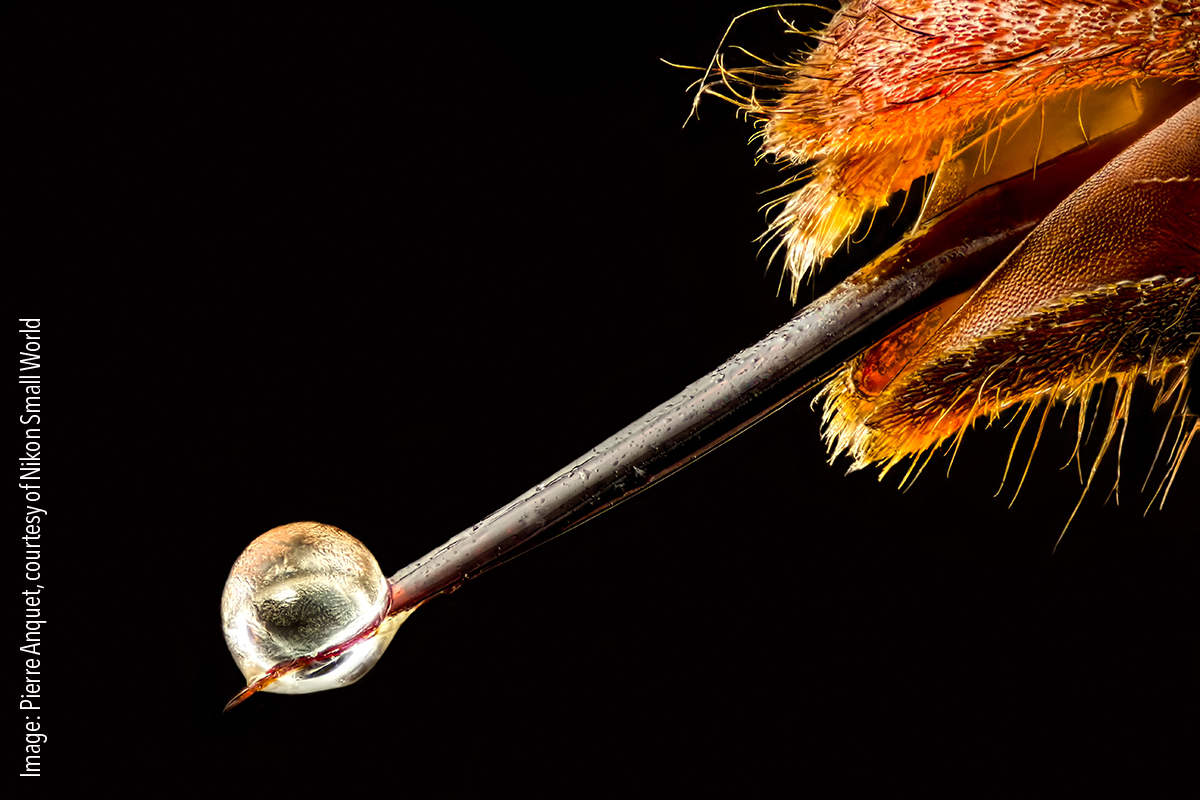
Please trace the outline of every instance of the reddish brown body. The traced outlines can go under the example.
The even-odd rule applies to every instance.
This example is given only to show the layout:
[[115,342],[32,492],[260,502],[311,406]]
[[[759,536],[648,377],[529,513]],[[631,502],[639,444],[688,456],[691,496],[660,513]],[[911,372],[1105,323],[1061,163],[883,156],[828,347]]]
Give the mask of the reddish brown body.
[[[1078,148],[1090,146],[1096,130],[1122,129],[1143,113],[1136,87],[1126,117],[1096,122],[1114,102],[1100,89],[1119,83],[1164,78],[1168,90],[1186,97],[1200,92],[1200,14],[1191,3],[1152,1],[964,3],[940,0],[886,4],[855,0],[836,13],[812,51],[794,63],[741,70],[722,67],[723,78],[744,108],[762,119],[764,152],[810,170],[811,180],[783,200],[771,224],[796,284],[844,243],[864,219],[921,176],[936,173],[974,143],[981,154],[953,179],[943,168],[927,198],[927,217],[911,236],[923,236],[938,223],[929,219],[976,190],[963,187],[951,202],[931,198],[954,180],[982,185],[998,150],[1035,170],[1045,162],[1053,127],[1078,127]],[[1138,375],[1162,387],[1160,399],[1182,409],[1187,390],[1185,370],[1200,337],[1200,106],[1193,102],[1090,179],[1048,216],[980,285],[917,315],[844,368],[824,392],[828,441],[835,454],[846,453],[858,467],[878,462],[886,470],[949,439],[958,440],[974,419],[992,418],[1015,404],[1051,398],[1085,405],[1093,390],[1113,378],[1121,393],[1102,450],[1112,441]],[[1188,443],[1184,436],[1171,455],[1173,473]],[[1195,429],[1181,414],[1182,432]]]

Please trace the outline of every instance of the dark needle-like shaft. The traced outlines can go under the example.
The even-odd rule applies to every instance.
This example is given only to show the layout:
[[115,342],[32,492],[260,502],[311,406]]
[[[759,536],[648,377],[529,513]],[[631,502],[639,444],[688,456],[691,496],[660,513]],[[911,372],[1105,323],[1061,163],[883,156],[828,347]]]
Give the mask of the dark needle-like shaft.
[[1080,183],[1186,100],[1174,98],[1143,116],[1141,123],[1020,177],[982,191],[948,212],[930,232],[897,245],[882,264],[865,268],[799,312],[793,319],[579,458],[547,480],[392,576],[392,613],[410,609],[574,527],[648,487],[720,445],[813,386],[823,376],[881,334],[929,305],[977,283],[1048,213]]
[[995,263],[995,253],[1010,247],[1033,223],[1022,222],[955,248],[915,268],[867,277],[855,275],[798,313],[793,319],[590,451],[547,480],[391,577],[393,612],[413,608],[433,596],[447,591],[528,549],[557,536],[648,487],[720,445],[814,385],[827,372],[911,311],[912,302],[937,284],[943,291],[948,273],[957,275],[965,263]]

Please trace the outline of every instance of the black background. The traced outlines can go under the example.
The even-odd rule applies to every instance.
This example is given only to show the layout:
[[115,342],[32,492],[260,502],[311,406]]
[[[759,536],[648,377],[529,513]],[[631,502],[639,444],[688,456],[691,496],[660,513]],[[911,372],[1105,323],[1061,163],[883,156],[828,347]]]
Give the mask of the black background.
[[[1111,459],[1055,555],[1050,551],[1080,493],[1070,430],[1048,432],[1015,506],[998,488],[1014,429],[969,434],[948,478],[939,457],[909,491],[826,462],[816,413],[801,401],[646,495],[424,608],[407,622],[378,668],[351,689],[304,697],[260,696],[225,717],[219,710],[242,682],[221,641],[217,603],[230,564],[254,536],[284,522],[312,518],[345,528],[369,544],[388,575],[482,517],[788,317],[791,306],[775,296],[779,268],[755,253],[764,192],[780,180],[772,164],[753,164],[752,127],[714,99],[685,130],[691,74],[660,62],[706,64],[736,6],[727,2],[399,11],[391,8],[254,11],[170,4],[67,12],[29,5],[6,24],[9,224],[21,245],[7,281],[19,315],[43,318],[45,379],[45,707],[46,775],[311,792],[385,779],[395,793],[423,797],[540,786],[564,795],[600,791],[732,791],[898,780],[898,768],[929,782],[974,767],[973,785],[1004,772],[1069,764],[1071,753],[1157,771],[1194,753],[1200,713],[1200,620],[1194,504],[1200,458],[1185,464],[1164,512],[1137,494],[1161,430],[1143,397],[1125,444],[1122,504],[1104,499],[1115,473]],[[733,39],[771,57],[804,44],[765,14]],[[18,771],[17,676],[8,683],[7,773]],[[16,535],[10,536],[8,586],[22,586]]]

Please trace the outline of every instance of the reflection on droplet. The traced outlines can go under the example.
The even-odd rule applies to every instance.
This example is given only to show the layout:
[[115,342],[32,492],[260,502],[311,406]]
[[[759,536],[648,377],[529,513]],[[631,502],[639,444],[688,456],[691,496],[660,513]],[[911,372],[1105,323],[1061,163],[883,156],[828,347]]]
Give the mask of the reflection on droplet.
[[[227,645],[249,685],[262,678],[273,667],[299,659],[310,658],[376,627],[385,618],[391,590],[375,558],[361,542],[338,528],[314,522],[301,522],[278,527],[257,538],[240,556],[230,572],[222,598],[222,622]],[[320,691],[347,685],[362,677],[382,655],[397,628],[398,623],[381,626],[376,634],[363,636],[332,657],[286,672],[262,687],[263,691],[292,694]]]

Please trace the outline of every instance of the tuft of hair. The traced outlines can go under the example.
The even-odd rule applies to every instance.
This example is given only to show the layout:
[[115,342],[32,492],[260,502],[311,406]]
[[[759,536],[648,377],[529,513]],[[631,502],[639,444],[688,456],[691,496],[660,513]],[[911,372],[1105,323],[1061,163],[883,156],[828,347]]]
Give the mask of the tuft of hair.
[[[777,63],[731,47],[751,60],[747,66],[731,66],[723,50],[729,29],[699,84],[696,102],[705,94],[721,97],[758,122],[761,155],[811,174],[812,180],[769,208],[776,210],[765,235],[792,277],[791,299],[796,301],[798,286],[847,241],[864,217],[884,206],[891,193],[908,190],[916,179],[935,171],[956,142],[990,117],[1092,85],[1147,78],[1195,78],[1200,72],[1200,16],[1191,0],[1008,0],[1002,6],[977,0],[896,0],[884,6],[873,0],[847,0],[821,31],[804,31],[780,16],[786,31],[813,40],[812,48]],[[801,3],[766,6],[755,11],[801,6],[820,7]]]
[[[1078,465],[1083,485],[1080,504],[1094,483],[1099,465],[1115,443],[1120,454],[1134,388],[1140,380],[1158,388],[1154,407],[1172,406],[1171,419],[1160,443],[1159,455],[1165,457],[1166,470],[1150,502],[1163,503],[1200,423],[1189,407],[1189,367],[1200,349],[1200,280],[1196,276],[1170,277],[1159,276],[1140,281],[1124,281],[1071,296],[1028,316],[1016,319],[966,347],[946,352],[871,398],[861,392],[856,374],[858,359],[844,366],[813,400],[823,404],[823,435],[834,461],[844,454],[851,459],[851,471],[877,464],[881,480],[892,469],[908,461],[902,486],[915,478],[941,446],[956,452],[966,430],[980,420],[988,425],[1013,407],[1025,406],[1004,477],[1009,478],[1016,445],[1038,407],[1043,408],[1029,459],[1036,450],[1052,404],[1078,409],[1077,445],[1072,460]],[[1097,451],[1086,469],[1081,460],[1082,446],[1093,424],[1084,423],[1108,383],[1115,384],[1116,396]]]

